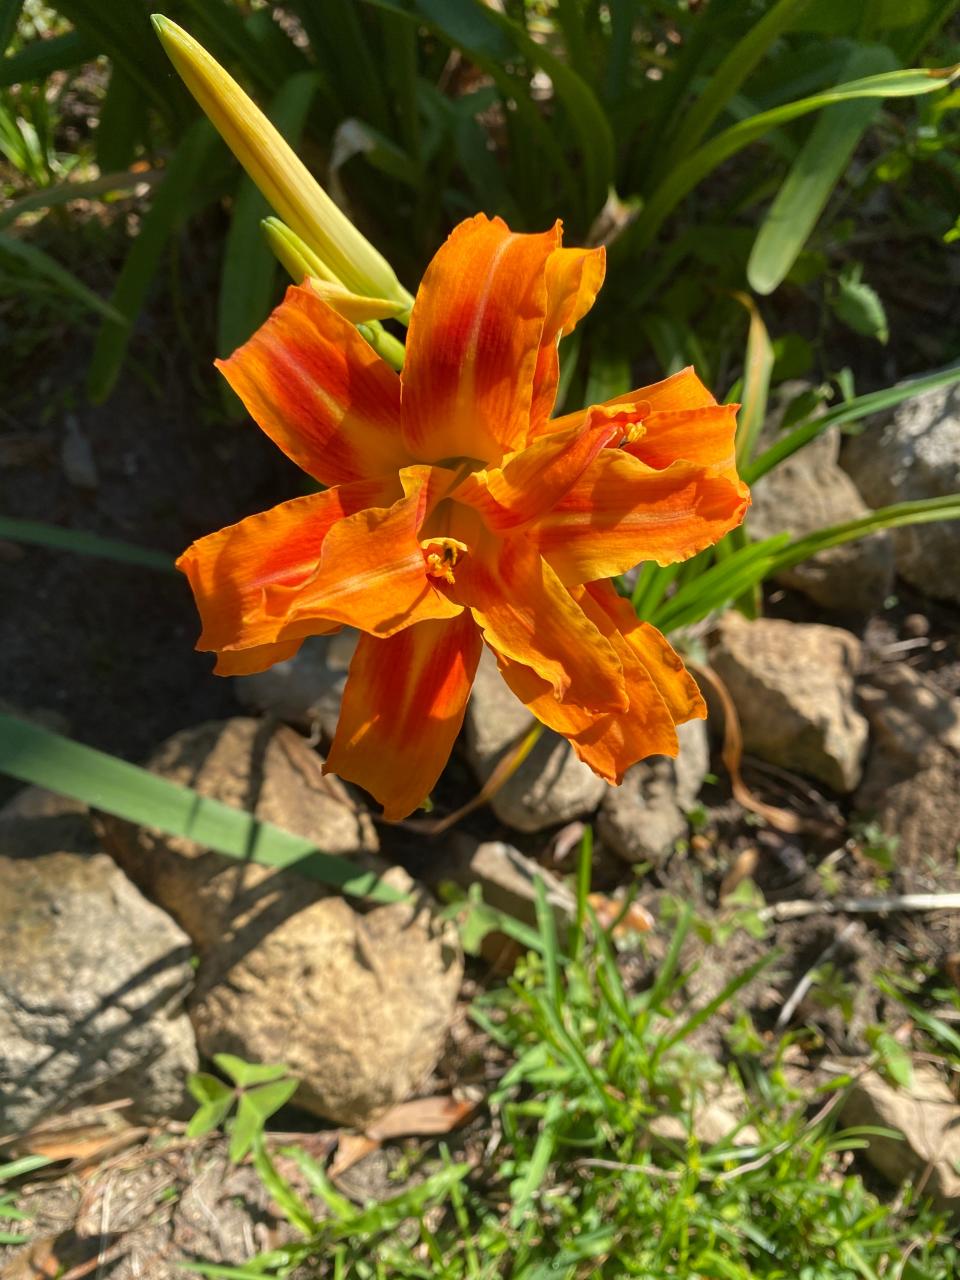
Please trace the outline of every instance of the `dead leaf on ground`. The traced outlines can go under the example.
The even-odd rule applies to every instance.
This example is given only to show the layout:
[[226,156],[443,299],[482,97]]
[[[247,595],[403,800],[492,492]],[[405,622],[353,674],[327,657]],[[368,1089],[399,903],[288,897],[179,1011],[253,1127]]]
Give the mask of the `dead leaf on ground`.
[[721,903],[746,879],[751,876],[756,868],[759,858],[759,854],[756,846],[750,846],[740,852],[724,877],[719,890],[719,899]]
[[720,701],[723,711],[723,736],[722,759],[730,777],[733,796],[743,807],[761,816],[774,827],[782,831],[794,833],[810,828],[811,824],[792,812],[769,805],[757,798],[744,781],[741,774],[742,748],[742,736],[739,718],[734,702],[725,684],[716,672],[706,664],[695,663],[688,660],[687,666],[696,677],[709,685]]
[[631,902],[625,911],[623,900],[600,893],[593,893],[588,896],[588,900],[602,929],[606,931],[612,930],[612,937],[620,939],[632,933],[649,932],[655,925],[654,918],[646,908],[637,902]]
[[328,1171],[329,1177],[334,1180],[340,1176],[380,1146],[380,1141],[363,1134],[352,1134],[346,1133],[340,1135],[337,1151]]
[[404,1136],[422,1136],[446,1134],[462,1124],[475,1113],[479,1105],[479,1101],[458,1099],[443,1094],[399,1103],[378,1120],[367,1126],[366,1136],[381,1141]]

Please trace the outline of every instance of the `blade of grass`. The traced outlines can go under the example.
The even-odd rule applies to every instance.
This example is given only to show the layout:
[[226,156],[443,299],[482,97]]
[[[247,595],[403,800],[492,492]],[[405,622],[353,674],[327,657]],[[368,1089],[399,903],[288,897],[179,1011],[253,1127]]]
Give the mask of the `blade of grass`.
[[797,539],[784,541],[789,535],[781,534],[740,549],[693,581],[672,599],[651,619],[658,628],[668,631],[697,622],[715,609],[720,609],[766,578],[795,565],[828,548],[893,528],[960,518],[960,493],[934,498],[901,503],[878,509],[854,520],[835,524]]
[[36,546],[94,556],[161,571],[174,572],[174,560],[172,556],[135,545],[86,532],[35,521],[25,520],[0,515],[0,538]]
[[576,916],[570,931],[568,948],[571,959],[575,962],[579,959],[583,944],[585,924],[589,907],[589,897],[592,873],[593,839],[592,827],[586,826],[580,845],[577,868],[576,893]]
[[0,0],[0,55],[4,54],[9,46],[14,36],[21,11],[23,7],[24,0]]
[[179,130],[193,116],[193,107],[171,70],[150,26],[147,7],[141,4],[106,3],[102,0],[57,0],[57,10],[79,30],[90,35],[97,43],[98,51],[109,56],[115,67],[120,67],[148,101]]
[[839,523],[800,538],[791,543],[775,556],[772,572],[791,567],[824,549],[889,529],[922,523],[960,519],[960,492],[940,497],[900,503],[877,509],[867,515],[850,521]]
[[752,24],[742,38],[734,44],[718,68],[711,74],[706,88],[689,110],[681,116],[681,123],[664,152],[672,164],[695,148],[773,44],[793,24],[810,0],[777,0],[759,20]]
[[747,483],[751,484],[832,425],[851,422],[894,407],[914,396],[960,382],[960,363],[946,369],[847,401],[817,418],[808,419],[786,433],[772,446],[745,467],[742,474]]
[[52,282],[57,288],[89,309],[106,318],[107,322],[122,330],[126,329],[126,319],[116,307],[99,296],[46,252],[9,234],[0,234],[0,254],[20,261],[32,272]]
[[21,215],[39,209],[46,209],[81,199],[116,194],[131,190],[140,185],[153,186],[163,179],[163,170],[150,170],[139,173],[124,170],[120,172],[108,173],[98,178],[83,182],[64,182],[32,192],[13,201],[0,212],[0,229],[13,224]]
[[57,71],[71,69],[98,56],[102,50],[96,39],[89,33],[78,29],[49,39],[34,40],[16,53],[0,59],[0,88],[32,81],[45,79]]
[[740,990],[753,980],[776,956],[771,952],[761,957],[746,969],[736,974],[713,999],[698,1009],[665,1037],[659,1051],[664,1052],[688,1037],[720,1009]]
[[[876,100],[865,99],[827,107],[816,121],[762,222],[753,245],[747,267],[748,280],[754,291],[765,295],[777,288],[791,269],[813,230],[833,190],[845,172],[851,156],[866,130],[878,113],[880,104]],[[897,65],[893,54],[883,46],[858,45],[851,54],[842,71],[843,79],[854,79],[892,69]]]
[[352,895],[384,903],[403,900],[404,895],[381,881],[375,873],[360,872],[349,860],[323,853],[310,841],[234,807],[202,795],[134,765],[17,718],[0,714],[0,771],[20,781],[49,789],[131,822],[157,828],[169,834],[186,837],[227,856],[279,868],[287,868]]
[[367,37],[356,0],[297,0],[295,7],[299,13],[317,59],[346,109],[341,114],[357,114],[383,132],[390,132],[390,117],[380,65],[380,54],[372,48]]
[[112,68],[107,91],[100,110],[98,127],[94,136],[97,162],[102,173],[125,169],[133,160],[138,139],[145,130],[147,122],[145,100],[139,86],[118,66]]
[[726,129],[674,166],[655,190],[645,207],[620,239],[613,244],[618,254],[635,253],[645,248],[654,240],[667,217],[695,186],[722,163],[772,130],[813,111],[842,102],[871,98],[916,96],[945,89],[960,70],[955,67],[932,70],[917,68],[880,74],[839,86],[749,117]]
[[113,389],[129,344],[132,324],[144,303],[157,271],[162,253],[169,238],[183,224],[191,195],[195,194],[202,170],[214,148],[220,145],[216,132],[205,118],[191,125],[169,163],[164,180],[159,186],[150,209],[144,219],[140,232],[128,254],[111,301],[121,318],[105,323],[98,335],[87,376],[88,395],[96,403],[104,401]]

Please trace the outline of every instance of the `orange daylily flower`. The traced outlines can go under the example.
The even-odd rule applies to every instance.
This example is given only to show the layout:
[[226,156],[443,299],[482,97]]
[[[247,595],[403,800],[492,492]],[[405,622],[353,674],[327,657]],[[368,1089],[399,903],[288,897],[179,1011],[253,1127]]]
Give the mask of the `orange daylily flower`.
[[483,643],[491,648],[508,685],[540,721],[568,738],[580,758],[611,783],[647,754],[677,754],[676,725],[706,713],[698,688],[663,635],[638,619],[607,579],[649,559],[668,565],[712,545],[742,520],[749,498],[734,464],[735,406],[719,406],[690,369],[607,403],[551,419],[558,378],[558,343],[588,311],[603,281],[604,250],[561,248],[560,225],[541,235],[512,234],[501,220],[478,215],[457,227],[427,269],[413,308],[402,376],[385,365],[352,325],[308,287],[294,286],[260,331],[219,367],[260,426],[290,458],[326,487],[194,542],[177,563],[190,579],[204,625],[198,648],[217,652],[220,675],[253,673],[294,655],[305,637],[353,626],[361,631],[327,768],[369,790],[395,821],[422,803],[440,775],[460,727]]

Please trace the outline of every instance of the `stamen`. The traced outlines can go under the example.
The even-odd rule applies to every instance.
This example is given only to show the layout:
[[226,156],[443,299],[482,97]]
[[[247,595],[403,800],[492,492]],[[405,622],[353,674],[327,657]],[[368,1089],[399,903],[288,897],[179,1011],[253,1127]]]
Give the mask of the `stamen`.
[[627,426],[625,433],[620,443],[620,447],[629,444],[634,444],[646,434],[646,428],[642,422],[636,422]]
[[455,583],[454,570],[461,556],[469,551],[467,545],[451,537],[438,537],[421,541],[425,559],[426,572],[428,576],[446,581],[450,586]]

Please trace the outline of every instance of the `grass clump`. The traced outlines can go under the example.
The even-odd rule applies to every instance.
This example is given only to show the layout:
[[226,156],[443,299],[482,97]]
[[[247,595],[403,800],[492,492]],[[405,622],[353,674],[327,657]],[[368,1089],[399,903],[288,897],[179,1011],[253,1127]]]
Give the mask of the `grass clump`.
[[[255,1159],[279,1206],[303,1235],[302,1243],[263,1255],[243,1268],[197,1266],[200,1274],[227,1277],[449,1277],[453,1280],[568,1280],[588,1276],[689,1280],[948,1280],[960,1274],[960,1255],[934,1211],[903,1193],[893,1205],[880,1201],[853,1168],[853,1152],[867,1143],[871,1131],[836,1127],[843,1081],[833,1082],[815,1096],[790,1084],[784,1062],[788,1039],[770,1050],[742,1016],[728,1037],[735,1050],[724,1067],[694,1037],[762,967],[762,962],[738,975],[708,1005],[690,1006],[681,959],[694,921],[690,909],[680,909],[670,944],[651,985],[637,993],[625,984],[614,943],[591,913],[582,874],[578,920],[562,947],[541,887],[537,946],[521,959],[507,985],[481,995],[472,1016],[499,1047],[507,1064],[488,1100],[490,1126],[480,1159],[454,1159],[444,1146],[422,1158],[419,1183],[380,1204],[359,1206],[338,1192],[321,1167],[301,1150],[292,1154],[324,1209],[315,1213],[282,1177],[261,1142]],[[727,1105],[706,1122],[708,1099],[722,1087]]]

